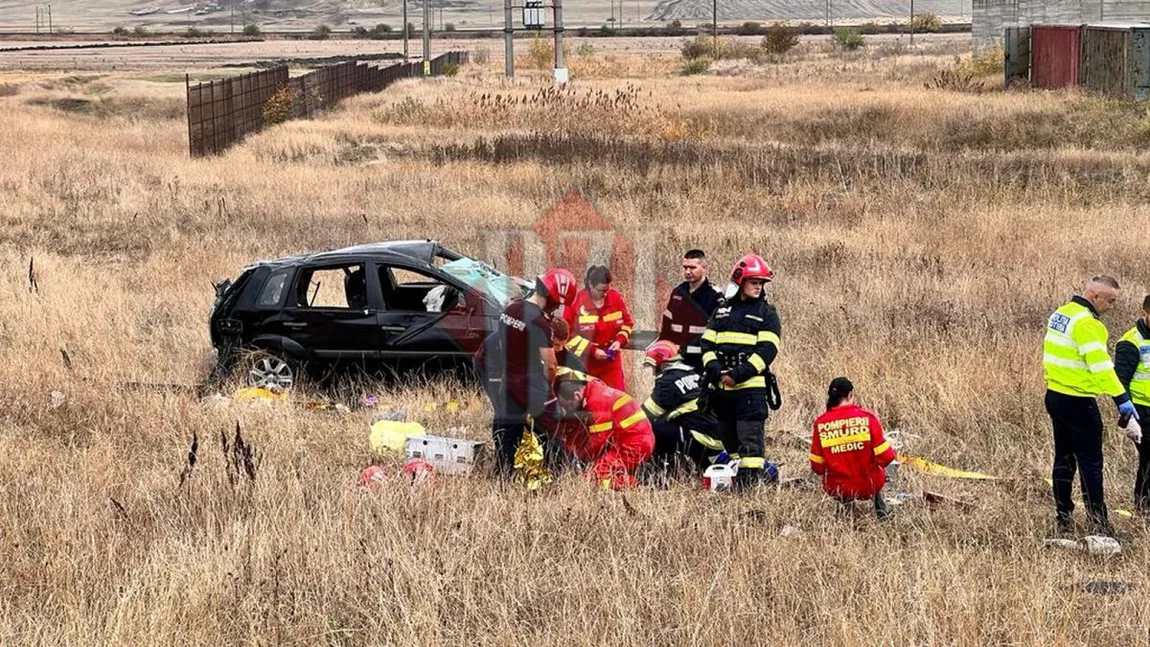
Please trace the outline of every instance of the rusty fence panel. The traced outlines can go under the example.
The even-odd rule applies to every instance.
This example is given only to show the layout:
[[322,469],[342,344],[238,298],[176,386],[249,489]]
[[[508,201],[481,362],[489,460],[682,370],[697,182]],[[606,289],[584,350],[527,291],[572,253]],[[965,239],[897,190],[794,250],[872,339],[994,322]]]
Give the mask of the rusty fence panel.
[[[380,67],[354,61],[350,61],[320,68],[296,77],[290,77],[288,68],[283,66],[226,79],[209,81],[192,85],[186,75],[186,88],[189,152],[194,157],[220,153],[252,133],[262,130],[266,124],[264,111],[270,99],[279,91],[286,89],[292,91],[291,110],[292,119],[309,117],[336,104],[340,100],[365,92],[379,92],[400,79],[422,76],[422,62],[412,62]],[[469,61],[468,52],[452,51],[430,60],[432,75],[443,75],[447,64],[463,65]]]

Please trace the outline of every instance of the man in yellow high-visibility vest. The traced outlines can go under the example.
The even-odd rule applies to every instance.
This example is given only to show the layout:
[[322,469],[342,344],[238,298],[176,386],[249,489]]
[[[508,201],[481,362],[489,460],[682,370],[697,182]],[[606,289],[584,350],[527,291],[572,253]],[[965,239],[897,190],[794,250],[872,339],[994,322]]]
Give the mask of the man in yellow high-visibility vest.
[[1139,417],[1119,379],[1107,350],[1108,331],[1098,317],[1113,307],[1119,291],[1118,281],[1108,276],[1095,276],[1087,284],[1081,296],[1076,296],[1049,316],[1044,343],[1044,368],[1046,385],[1045,406],[1052,420],[1054,443],[1053,477],[1058,526],[1063,532],[1071,529],[1074,504],[1072,500],[1073,480],[1076,470],[1080,473],[1084,500],[1089,518],[1097,531],[1113,534],[1108,519],[1103,486],[1102,421],[1095,397],[1105,394],[1113,398],[1123,416]]
[[[1116,373],[1134,404],[1139,416],[1143,420],[1150,420],[1150,295],[1146,295],[1143,300],[1141,312],[1133,327],[1122,336],[1116,345],[1115,352]],[[1134,434],[1131,429],[1126,435],[1135,442],[1138,449],[1139,462],[1135,485],[1134,501],[1136,510],[1143,515],[1150,514],[1150,443],[1142,442],[1141,433]]]

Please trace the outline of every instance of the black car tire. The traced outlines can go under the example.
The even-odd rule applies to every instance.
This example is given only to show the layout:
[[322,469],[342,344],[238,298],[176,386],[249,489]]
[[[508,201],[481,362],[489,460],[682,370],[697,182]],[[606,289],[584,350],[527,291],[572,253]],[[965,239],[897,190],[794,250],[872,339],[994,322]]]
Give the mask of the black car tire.
[[299,385],[303,376],[302,364],[288,354],[271,350],[261,349],[248,352],[237,364],[238,375],[246,386],[279,391],[288,390]]

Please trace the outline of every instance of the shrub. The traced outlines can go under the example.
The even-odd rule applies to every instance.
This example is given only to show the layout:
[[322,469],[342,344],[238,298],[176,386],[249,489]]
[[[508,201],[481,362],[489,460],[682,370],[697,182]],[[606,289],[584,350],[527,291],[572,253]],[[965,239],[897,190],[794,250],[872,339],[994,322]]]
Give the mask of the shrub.
[[244,26],[242,34],[245,36],[252,37],[257,37],[261,35],[261,30],[259,26],[255,24],[248,24]]
[[668,23],[664,29],[664,34],[668,36],[680,36],[685,34],[681,21],[676,19]]
[[459,70],[459,65],[452,62],[448,62],[443,65],[442,72],[443,75],[449,77],[454,77],[458,74]]
[[528,52],[528,56],[532,63],[537,69],[544,70],[550,69],[554,58],[554,48],[552,42],[546,38],[537,37],[531,41]]
[[959,92],[978,93],[985,90],[984,83],[976,81],[973,73],[956,70],[943,70],[924,86],[928,89],[938,89]]
[[456,31],[456,27],[454,23],[446,23],[444,26],[444,30],[447,32],[452,32]]
[[292,118],[292,106],[297,98],[297,92],[290,87],[284,86],[278,89],[264,104],[262,112],[264,123],[268,126],[282,123]]
[[757,22],[745,22],[736,30],[739,35],[757,35],[764,34],[765,32],[761,24]]
[[476,64],[485,65],[490,61],[490,52],[486,47],[480,48],[472,52],[472,59]]
[[1001,75],[1004,71],[1004,51],[1001,45],[996,47],[989,47],[975,54],[970,58],[960,63],[957,67],[957,71],[961,73],[969,73],[975,76]]
[[785,54],[798,45],[800,40],[797,30],[780,22],[775,22],[769,26],[762,41],[761,46],[764,51],[770,54]]
[[584,57],[589,57],[594,55],[594,47],[588,42],[585,41],[580,43],[576,50],[577,55]]
[[685,40],[680,49],[681,54],[684,60],[692,60],[715,55],[718,45],[712,37],[704,34],[701,34],[692,39]]
[[211,34],[209,33],[211,32],[203,31],[195,27],[189,27],[185,33],[185,37],[190,38],[201,38]]
[[133,33],[136,36],[146,36],[150,33],[145,26],[139,25],[134,28]]
[[116,26],[112,31],[113,34],[119,36],[125,36],[129,35],[129,30],[122,26]]
[[857,29],[849,28],[843,29],[836,29],[833,38],[835,45],[845,51],[853,51],[866,46],[866,39]]
[[860,33],[866,35],[873,35],[878,34],[882,31],[878,24],[872,21],[865,23],[858,28]]
[[910,27],[913,32],[920,33],[932,33],[937,32],[941,29],[942,23],[941,19],[933,12],[926,13],[915,15],[910,22]]
[[332,31],[331,27],[325,24],[319,24],[309,36],[309,39],[314,40],[327,40],[331,35]]
[[368,37],[372,39],[379,40],[385,39],[392,30],[391,26],[385,23],[381,23],[374,26],[368,33]]
[[369,31],[365,27],[361,26],[356,26],[351,30],[351,34],[353,38],[369,38]]
[[682,75],[694,75],[703,74],[709,71],[712,62],[710,58],[704,57],[686,59],[682,64],[681,71]]

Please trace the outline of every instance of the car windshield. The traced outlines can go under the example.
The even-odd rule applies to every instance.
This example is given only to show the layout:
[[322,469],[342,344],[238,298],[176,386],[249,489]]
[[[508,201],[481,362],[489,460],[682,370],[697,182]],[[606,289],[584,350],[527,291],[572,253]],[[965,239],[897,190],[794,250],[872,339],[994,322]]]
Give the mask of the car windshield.
[[502,309],[512,300],[523,296],[523,290],[513,277],[502,273],[483,262],[464,257],[444,264],[439,269],[456,278],[467,285],[493,298]]

